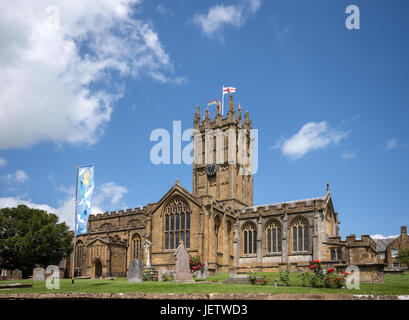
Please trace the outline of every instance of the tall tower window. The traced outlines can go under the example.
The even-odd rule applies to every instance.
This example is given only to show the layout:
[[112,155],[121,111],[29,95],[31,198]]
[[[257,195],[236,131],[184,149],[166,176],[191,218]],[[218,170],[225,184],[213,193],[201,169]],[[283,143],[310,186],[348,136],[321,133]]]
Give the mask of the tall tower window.
[[191,213],[189,208],[183,200],[179,199],[175,199],[169,203],[165,210],[165,249],[175,249],[178,247],[180,240],[183,240],[186,248],[190,248],[190,217]]

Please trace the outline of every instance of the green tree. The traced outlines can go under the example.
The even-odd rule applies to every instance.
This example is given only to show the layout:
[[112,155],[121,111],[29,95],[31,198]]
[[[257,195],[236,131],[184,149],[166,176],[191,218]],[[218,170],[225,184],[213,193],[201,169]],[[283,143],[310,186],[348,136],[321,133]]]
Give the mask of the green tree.
[[409,249],[405,249],[407,250],[399,250],[398,256],[397,258],[401,264],[406,264],[409,268]]
[[73,234],[69,231],[69,227],[64,223],[58,223],[58,217],[54,214],[48,214],[45,210],[33,209],[24,205],[20,205],[15,208],[6,208],[0,209],[0,268],[13,269],[21,269],[24,277],[31,275],[33,268],[37,265],[44,267],[51,264],[58,264],[63,258],[68,256],[72,250],[72,242]]

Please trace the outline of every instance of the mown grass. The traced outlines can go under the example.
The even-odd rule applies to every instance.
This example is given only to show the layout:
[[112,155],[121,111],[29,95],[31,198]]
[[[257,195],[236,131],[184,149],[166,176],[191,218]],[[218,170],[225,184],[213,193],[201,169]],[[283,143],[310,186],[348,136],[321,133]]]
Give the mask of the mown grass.
[[[228,274],[219,274],[209,277],[207,282],[200,281],[195,283],[188,284],[168,282],[160,282],[148,281],[140,283],[128,283],[125,278],[118,278],[114,280],[76,279],[74,289],[71,285],[71,279],[60,279],[60,290],[50,290],[46,288],[45,281],[21,280],[20,283],[31,283],[34,285],[30,288],[6,290],[0,290],[0,294],[21,293],[129,293],[133,292],[140,293],[259,293],[286,294],[291,293],[306,294],[335,293],[373,295],[387,294],[396,295],[409,295],[409,272],[393,275],[389,274],[385,275],[385,282],[382,284],[360,283],[360,290],[316,288],[303,287],[298,274],[290,274],[290,286],[286,287],[280,285],[274,289],[274,278],[279,278],[278,273],[259,273],[267,276],[272,281],[267,285],[263,286],[259,285],[243,284],[225,284],[222,282],[228,278]],[[1,281],[0,284],[12,283],[17,281]]]

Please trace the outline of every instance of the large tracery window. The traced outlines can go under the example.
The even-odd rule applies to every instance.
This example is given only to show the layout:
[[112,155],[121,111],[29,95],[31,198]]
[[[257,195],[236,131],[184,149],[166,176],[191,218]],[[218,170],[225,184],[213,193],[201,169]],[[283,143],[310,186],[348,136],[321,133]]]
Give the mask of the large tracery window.
[[293,224],[292,227],[292,233],[293,251],[296,252],[304,252],[308,251],[308,228],[305,222],[301,219],[296,219]]
[[276,253],[281,252],[281,228],[279,223],[275,222],[269,222],[266,228],[266,245],[267,253]]
[[256,254],[257,252],[257,234],[256,227],[251,223],[247,223],[243,228],[243,253],[246,254]]
[[142,245],[141,236],[140,238],[139,234],[135,234],[132,239],[132,259],[140,259],[141,257],[142,249]]
[[175,199],[168,205],[165,211],[165,249],[177,249],[180,240],[183,240],[186,248],[190,248],[190,218],[191,214],[189,208],[185,202],[179,199]]

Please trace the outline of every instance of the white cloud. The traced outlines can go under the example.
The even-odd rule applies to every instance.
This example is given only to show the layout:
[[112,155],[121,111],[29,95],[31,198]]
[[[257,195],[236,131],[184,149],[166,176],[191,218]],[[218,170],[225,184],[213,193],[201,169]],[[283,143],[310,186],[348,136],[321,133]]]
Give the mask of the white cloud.
[[341,155],[342,158],[347,159],[351,159],[355,158],[356,154],[356,152],[352,151],[344,151]]
[[11,173],[4,176],[2,178],[3,181],[8,184],[19,183],[24,183],[28,181],[29,179],[29,177],[27,173],[23,170],[18,170],[14,173]]
[[387,143],[385,149],[387,151],[394,149],[405,148],[407,147],[407,145],[398,143],[398,140],[396,139],[390,139]]
[[226,25],[231,25],[235,27],[239,27],[243,25],[246,21],[250,14],[255,14],[261,6],[261,0],[249,0],[243,1],[235,5],[216,5],[210,8],[207,14],[195,14],[193,18],[193,22],[201,27],[203,33],[210,37],[215,34],[222,38],[220,33],[222,28]]
[[[66,195],[66,197],[58,202],[58,207],[56,208],[46,204],[41,204],[35,203],[25,197],[0,197],[0,208],[11,207],[15,207],[21,204],[23,204],[31,208],[46,210],[47,212],[56,214],[59,218],[60,222],[64,221],[73,229],[75,221],[75,190],[74,186],[64,187],[66,186],[61,186],[57,189]],[[128,192],[127,188],[116,184],[112,182],[105,183],[95,190],[92,206],[91,214],[97,214],[111,209],[113,205],[118,206],[120,205],[120,201],[124,195]],[[119,209],[122,209],[126,207],[123,203]]]
[[337,144],[342,139],[346,137],[348,133],[338,130],[330,128],[325,120],[321,122],[311,122],[307,123],[295,134],[290,138],[286,139],[282,138],[278,140],[273,148],[274,149],[280,148],[284,155],[297,159],[303,157],[305,154],[314,150],[322,149],[332,144]]
[[124,194],[128,193],[128,191],[126,187],[120,186],[112,182],[108,182],[110,183],[105,183],[100,186],[99,190],[96,190],[95,199],[96,205],[100,206],[106,204],[107,204],[108,201],[110,205],[117,205],[118,203],[122,198]]
[[174,14],[172,10],[167,7],[166,7],[162,4],[158,4],[155,9],[156,9],[156,11],[164,15],[169,15],[173,16]]
[[255,13],[261,6],[262,0],[250,0],[248,1],[249,5],[249,10],[251,13]]
[[50,213],[55,213],[56,209],[48,205],[44,204],[37,204],[33,203],[29,200],[24,200],[19,198],[9,197],[1,197],[0,200],[0,208],[12,207],[16,207],[19,205],[25,205],[32,208],[37,209],[45,210]]
[[0,168],[4,167],[6,165],[7,161],[6,159],[0,157]]
[[398,237],[400,235],[393,235],[385,236],[381,234],[373,234],[375,235],[371,235],[369,236],[373,239],[393,239]]
[[172,63],[151,23],[135,18],[133,14],[140,0],[61,0],[57,2],[58,7],[49,7],[50,2],[46,0],[30,1],[17,0],[0,2],[0,67],[2,71],[0,75],[0,149],[27,147],[43,141],[50,141],[60,144],[64,143],[79,144],[94,144],[102,132],[104,127],[110,120],[114,102],[122,96],[125,88],[123,84],[112,80],[117,74],[121,79],[129,75],[140,78],[146,75],[158,81],[180,83],[182,77],[173,78],[174,69]]

